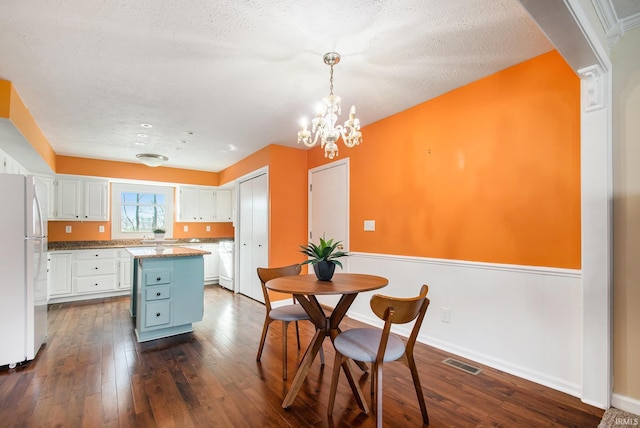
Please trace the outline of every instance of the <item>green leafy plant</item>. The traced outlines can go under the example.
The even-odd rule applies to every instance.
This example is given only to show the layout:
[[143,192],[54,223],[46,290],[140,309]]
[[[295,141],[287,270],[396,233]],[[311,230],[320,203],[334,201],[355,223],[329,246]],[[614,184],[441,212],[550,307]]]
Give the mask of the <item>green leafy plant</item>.
[[334,239],[325,240],[324,238],[320,238],[319,244],[315,244],[311,242],[306,245],[300,245],[301,250],[299,251],[311,258],[301,263],[304,264],[316,264],[322,261],[330,262],[339,266],[342,268],[342,263],[337,258],[348,256],[349,254],[338,249],[341,241],[334,242]]
[[165,229],[157,228],[158,229],[154,229],[153,232],[155,234],[161,234],[166,232],[166,230]]

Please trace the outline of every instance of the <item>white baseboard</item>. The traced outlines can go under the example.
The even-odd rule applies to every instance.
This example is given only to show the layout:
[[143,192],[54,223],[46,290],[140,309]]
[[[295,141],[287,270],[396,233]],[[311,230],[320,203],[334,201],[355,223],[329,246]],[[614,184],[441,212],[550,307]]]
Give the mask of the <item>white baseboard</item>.
[[613,407],[628,412],[638,415],[640,415],[640,400],[634,399],[629,397],[613,393],[611,403]]
[[113,291],[98,293],[77,294],[64,296],[50,296],[48,299],[48,304],[53,304],[69,302],[82,301],[87,300],[102,299],[106,298],[113,297],[127,296],[131,294],[131,290],[120,290],[116,291]]

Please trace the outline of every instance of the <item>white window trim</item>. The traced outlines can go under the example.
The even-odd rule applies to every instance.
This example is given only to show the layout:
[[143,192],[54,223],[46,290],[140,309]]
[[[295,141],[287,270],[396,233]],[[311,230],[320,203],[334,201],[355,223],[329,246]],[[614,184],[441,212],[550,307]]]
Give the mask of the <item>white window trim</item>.
[[151,193],[161,193],[165,195],[166,204],[165,217],[165,227],[166,231],[165,238],[173,238],[174,188],[167,186],[146,185],[121,183],[112,183],[111,190],[111,196],[112,200],[111,207],[111,217],[112,221],[111,234],[111,239],[153,239],[153,234],[149,232],[129,233],[120,233],[121,215],[121,192]]

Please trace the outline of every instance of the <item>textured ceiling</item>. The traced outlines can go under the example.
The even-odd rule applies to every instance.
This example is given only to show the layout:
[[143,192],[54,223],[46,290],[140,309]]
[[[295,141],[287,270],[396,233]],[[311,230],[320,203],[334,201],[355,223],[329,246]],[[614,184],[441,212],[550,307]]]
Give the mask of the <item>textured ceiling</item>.
[[[312,115],[318,102],[329,91],[329,67],[322,62],[323,53],[337,50],[343,59],[335,68],[334,92],[342,97],[344,110],[354,103],[363,126],[552,49],[551,45],[517,0],[445,0],[343,1],[249,0],[203,1],[148,0],[107,2],[100,0],[3,0],[0,4],[0,79],[11,80],[57,154],[136,162],[135,153],[160,153],[170,158],[166,166],[217,171],[272,143],[295,147],[299,118]],[[140,123],[151,123],[154,128],[142,129]]]

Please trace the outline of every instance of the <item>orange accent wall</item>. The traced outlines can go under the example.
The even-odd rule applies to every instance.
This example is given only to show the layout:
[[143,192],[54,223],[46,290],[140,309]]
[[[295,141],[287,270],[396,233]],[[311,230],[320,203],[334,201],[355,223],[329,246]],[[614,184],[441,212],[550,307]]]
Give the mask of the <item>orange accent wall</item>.
[[[111,222],[89,221],[85,222],[75,221],[68,221],[61,220],[57,221],[48,221],[48,239],[50,242],[73,241],[88,241],[111,240]],[[65,233],[65,226],[72,226],[72,233]],[[105,231],[102,233],[99,232],[99,226],[105,226]]]
[[141,180],[196,185],[219,186],[219,178],[218,173],[185,169],[165,167],[150,167],[142,164],[66,156],[58,155],[56,159],[57,168],[55,173],[62,174],[83,175],[90,176]]
[[[580,81],[558,52],[553,51],[500,72],[363,128],[363,143],[354,149],[340,148],[340,157],[350,156],[350,235],[351,251],[577,269],[581,268],[580,199]],[[314,148],[308,152],[309,168],[325,163],[322,150]],[[376,231],[363,232],[363,220],[376,220]]]
[[[225,222],[219,223],[215,222],[209,223],[183,222],[178,223],[174,223],[173,237],[177,239],[194,238],[234,238],[234,230],[233,223],[229,222]],[[184,232],[184,227],[186,224],[189,228],[188,232]],[[210,231],[206,232],[206,226],[210,226]]]
[[248,174],[258,169],[270,165],[272,146],[268,146],[250,155],[233,165],[219,172],[219,178],[220,185],[222,185]]
[[220,182],[223,184],[239,178],[265,166],[269,166],[269,266],[279,266],[296,263],[303,261],[305,257],[297,251],[298,246],[306,242],[307,224],[307,154],[305,150],[275,145],[269,145],[228,168],[220,172]]
[[[52,242],[69,241],[78,241],[111,240],[111,222],[98,222],[94,221],[88,222],[66,221],[48,221],[48,240]],[[232,222],[225,222],[223,223],[174,223],[174,229],[173,238],[179,239],[198,238],[234,238],[234,228]],[[67,225],[72,226],[72,232],[68,234],[64,230]],[[99,233],[99,225],[105,226],[105,233]],[[184,233],[183,229],[184,224],[189,226],[189,231]],[[208,224],[211,230],[208,233],[205,229]]]
[[50,167],[52,171],[56,171],[56,164],[55,153],[49,143],[15,89],[10,81],[0,80],[0,117],[8,118],[24,137],[34,148]]
[[11,82],[4,80],[0,80],[0,118],[10,118],[11,96],[12,86]]
[[271,149],[271,159],[269,171],[270,213],[270,242],[270,266],[281,266],[305,261],[304,255],[298,251],[299,246],[307,242],[307,231],[308,227],[307,216],[308,207],[307,198],[307,187],[308,173],[306,161],[306,150],[288,148],[274,145]]

